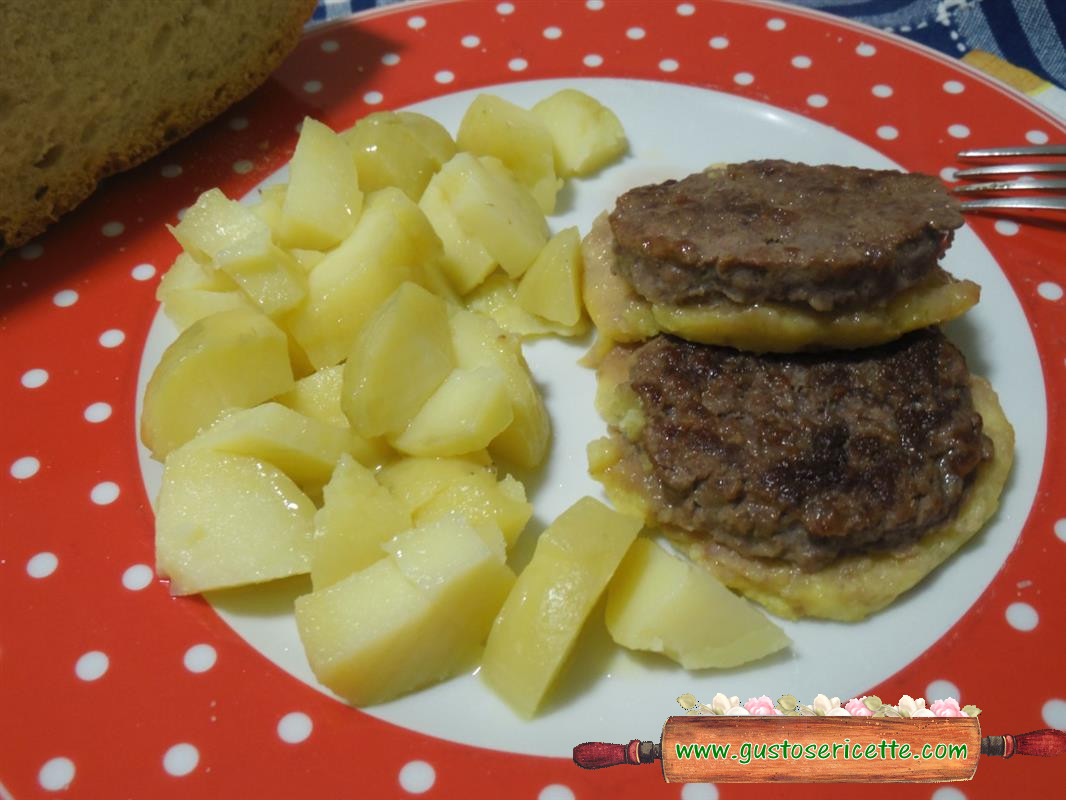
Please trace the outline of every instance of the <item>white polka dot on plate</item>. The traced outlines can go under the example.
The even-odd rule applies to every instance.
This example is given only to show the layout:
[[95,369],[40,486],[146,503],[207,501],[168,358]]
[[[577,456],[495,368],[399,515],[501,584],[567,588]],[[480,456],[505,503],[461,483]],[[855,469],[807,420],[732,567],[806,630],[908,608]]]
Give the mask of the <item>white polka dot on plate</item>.
[[695,12],[695,6],[690,3],[681,3],[676,8],[676,13],[681,16],[692,16]]
[[893,95],[893,89],[891,86],[884,84],[877,84],[872,87],[871,91],[874,96],[880,98],[886,98]]
[[122,234],[125,229],[124,224],[118,221],[111,221],[104,224],[101,228],[101,233],[106,237],[113,238]]
[[1042,708],[1042,716],[1046,724],[1054,728],[1061,730],[1066,730],[1066,701],[1058,698],[1053,698],[1045,702]]
[[53,297],[53,303],[59,307],[68,307],[77,302],[79,296],[76,291],[69,289],[58,291]]
[[729,39],[723,36],[715,36],[710,39],[708,43],[711,48],[716,49],[726,49],[729,45]]
[[100,334],[98,341],[101,346],[111,349],[119,346],[124,342],[125,338],[124,332],[118,329],[109,329]]
[[73,782],[76,772],[75,765],[68,757],[55,757],[44,763],[38,773],[38,784],[47,791],[60,791],[65,789]]
[[509,15],[513,13],[515,9],[515,7],[512,3],[508,2],[500,3],[496,6],[496,11],[501,15]]
[[659,62],[659,69],[664,72],[675,72],[679,67],[679,63],[674,59],[664,59]]
[[254,167],[253,163],[248,160],[237,160],[232,166],[233,171],[238,174],[246,174],[252,171]]
[[686,784],[681,791],[681,800],[717,800],[719,795],[717,787],[713,784]]
[[1025,632],[1032,631],[1037,627],[1039,620],[1039,616],[1036,610],[1029,604],[1022,602],[1016,602],[1009,605],[1005,612],[1005,616],[1008,623],[1014,629]]
[[46,370],[39,368],[34,368],[23,373],[20,380],[23,387],[30,389],[34,389],[39,388],[45,384],[49,379],[49,375]]
[[1041,130],[1031,130],[1026,133],[1026,138],[1031,144],[1040,145],[1048,143],[1049,138],[1048,134]]
[[427,24],[425,18],[418,16],[413,16],[407,20],[407,26],[414,30],[419,30],[424,28]]
[[791,62],[792,66],[798,69],[808,69],[812,64],[811,58],[805,55],[797,55],[792,58]]
[[604,8],[604,0],[587,0],[585,5],[589,10],[598,11]]
[[244,116],[235,116],[230,119],[227,126],[232,130],[239,131],[246,129],[250,123]]
[[328,40],[324,40],[320,45],[320,49],[324,52],[329,53],[333,53],[339,50],[339,43],[335,40],[330,39]]
[[364,94],[363,99],[367,104],[374,105],[380,104],[383,100],[383,96],[381,92],[376,91],[372,91]]
[[86,407],[83,413],[85,420],[91,423],[100,423],[107,420],[112,415],[112,408],[107,402],[95,402]]
[[88,682],[96,681],[106,673],[109,667],[109,658],[104,652],[96,650],[84,653],[75,663],[75,673],[79,679]]
[[646,34],[645,30],[640,27],[632,27],[626,30],[626,36],[631,40],[640,40],[644,38]]
[[544,38],[551,40],[558,40],[562,35],[562,30],[556,26],[550,26],[542,31]]
[[20,258],[24,260],[34,260],[40,257],[44,251],[43,245],[36,243],[32,243],[22,247],[19,251]]
[[884,140],[893,140],[899,137],[899,132],[895,127],[887,125],[878,127],[876,133],[878,137]]
[[958,123],[950,125],[947,130],[950,135],[955,138],[967,138],[970,134],[970,129],[966,125]]
[[104,481],[94,486],[90,493],[90,498],[93,503],[97,505],[109,505],[115,501],[120,496],[120,488],[116,483],[109,481]]
[[944,83],[942,87],[945,92],[952,94],[961,94],[965,89],[965,85],[959,81],[955,80],[949,80]]
[[279,721],[277,727],[277,734],[282,741],[291,744],[297,744],[306,740],[310,735],[313,729],[313,723],[308,715],[301,712],[292,712],[283,716]]
[[827,97],[821,94],[813,94],[807,97],[806,101],[809,106],[816,108],[821,108],[826,106],[829,102]]
[[567,786],[560,784],[550,784],[542,789],[537,796],[537,800],[574,800],[575,796],[573,791]]
[[1038,284],[1037,289],[1038,294],[1043,298],[1050,301],[1057,301],[1063,298],[1063,289],[1059,284],[1052,282],[1046,281]]
[[127,590],[134,591],[141,591],[151,584],[154,577],[154,573],[151,567],[145,564],[135,564],[126,569],[123,573],[122,578],[122,584]]
[[519,71],[524,71],[528,66],[528,61],[523,58],[514,58],[508,61],[508,68],[512,71],[518,72]]
[[1056,536],[1062,541],[1066,542],[1066,518],[1063,518],[1056,521],[1053,526],[1053,530]]
[[925,693],[927,702],[927,706],[938,700],[953,698],[961,702],[960,691],[956,685],[947,680],[939,679],[931,682],[926,688]]
[[381,63],[387,66],[393,66],[399,63],[401,59],[398,54],[389,52],[381,56]]
[[1012,220],[1001,219],[994,222],[994,228],[999,235],[1010,236],[1014,236],[1019,232],[1020,226]]
[[740,72],[733,75],[733,80],[736,84],[744,86],[752,84],[754,81],[754,76],[748,72]]
[[875,47],[868,43],[863,42],[856,47],[855,52],[862,57],[868,57],[873,56],[877,52]]
[[460,41],[461,45],[466,48],[474,48],[480,45],[481,39],[475,35],[464,35]]
[[409,762],[402,767],[398,776],[399,784],[404,791],[413,794],[420,794],[429,790],[435,784],[436,774],[434,769],[428,762],[417,760]]
[[217,651],[210,645],[201,643],[190,647],[185,653],[183,657],[183,663],[186,669],[194,673],[202,673],[211,669],[215,664],[217,660]]
[[303,90],[308,93],[313,94],[320,92],[322,90],[323,86],[322,82],[318,80],[309,80],[303,84]]
[[181,166],[177,164],[167,164],[160,168],[160,175],[165,178],[172,178],[180,176],[183,170]]
[[595,68],[601,66],[603,63],[603,57],[598,54],[587,54],[583,59],[584,65],[591,68]]
[[455,78],[455,76],[453,72],[446,70],[441,70],[434,75],[434,79],[437,83],[446,84],[453,82]]
[[953,787],[942,787],[933,792],[931,800],[966,800],[966,795],[961,791]]
[[939,174],[942,180],[946,182],[957,182],[957,175],[956,177],[957,168],[952,166],[946,166],[940,170]]
[[771,18],[766,23],[766,28],[772,31],[780,31],[785,29],[786,25],[785,20],[778,18]]
[[131,275],[135,281],[146,281],[151,279],[156,273],[156,268],[151,263],[143,263],[134,267],[131,271]]
[[32,477],[39,471],[41,465],[39,460],[32,456],[25,456],[15,460],[10,467],[10,473],[12,477],[22,480]]
[[26,566],[26,571],[29,576],[36,579],[41,579],[49,576],[54,573],[58,565],[58,559],[53,552],[42,552],[36,554],[27,561]]
[[176,777],[183,777],[195,770],[199,761],[199,752],[196,747],[188,743],[179,743],[169,748],[163,756],[163,769],[169,774]]

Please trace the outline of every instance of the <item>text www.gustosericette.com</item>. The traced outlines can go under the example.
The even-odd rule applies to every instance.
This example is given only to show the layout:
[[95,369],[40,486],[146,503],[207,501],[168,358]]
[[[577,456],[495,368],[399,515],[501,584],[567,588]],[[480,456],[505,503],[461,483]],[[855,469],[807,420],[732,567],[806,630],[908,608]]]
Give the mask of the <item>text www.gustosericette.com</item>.
[[913,750],[909,743],[898,743],[896,739],[863,745],[850,743],[850,739],[845,738],[843,742],[825,743],[790,743],[786,738],[779,743],[765,744],[742,743],[736,751],[731,752],[732,744],[719,743],[675,745],[677,759],[734,760],[746,765],[754,760],[901,760],[906,759],[963,760],[967,759],[967,744],[924,743],[918,751]]

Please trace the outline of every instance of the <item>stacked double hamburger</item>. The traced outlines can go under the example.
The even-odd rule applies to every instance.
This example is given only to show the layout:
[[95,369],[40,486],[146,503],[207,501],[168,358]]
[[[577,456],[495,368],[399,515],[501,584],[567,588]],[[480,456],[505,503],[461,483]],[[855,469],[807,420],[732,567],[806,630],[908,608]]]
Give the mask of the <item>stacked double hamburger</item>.
[[600,332],[598,408],[609,424],[610,436],[590,446],[590,468],[617,505],[640,513],[727,585],[782,615],[858,620],[884,607],[948,558],[994,514],[1012,460],[1013,433],[988,382],[969,373],[963,356],[937,327],[976,304],[980,287],[951,277],[938,263],[963,218],[939,182],[929,176],[835,166],[810,166],[780,161],[757,161],[708,169],[678,181],[636,188],[619,197],[614,211],[599,218],[584,243],[586,305]]

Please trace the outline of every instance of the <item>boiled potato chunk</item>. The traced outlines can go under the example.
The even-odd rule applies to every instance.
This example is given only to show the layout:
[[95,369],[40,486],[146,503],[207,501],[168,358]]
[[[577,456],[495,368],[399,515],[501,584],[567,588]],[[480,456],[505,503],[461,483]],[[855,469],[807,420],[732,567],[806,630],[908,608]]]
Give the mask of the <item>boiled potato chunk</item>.
[[158,460],[211,424],[227,409],[252,407],[290,389],[294,385],[286,335],[265,316],[253,310],[231,310],[205,317],[183,331],[164,353],[146,388],[141,423],[141,439]]
[[308,274],[308,300],[283,321],[317,369],[337,364],[347,358],[359,331],[384,301],[405,281],[424,282],[427,264],[435,265],[442,253],[440,241],[419,208],[398,189],[388,187],[371,195],[354,231],[347,239],[323,258]]
[[494,612],[510,586],[509,572],[498,554],[470,526],[456,525],[412,532],[391,546],[391,555],[327,588],[296,599],[296,624],[315,675],[325,685],[358,706],[379,703],[454,675],[474,662]]
[[252,457],[218,452],[213,450],[182,448],[171,453],[166,460],[156,513],[156,557],[158,574],[170,578],[172,594],[188,594],[277,579],[309,571],[314,506],[290,479],[273,466]]
[[451,311],[450,321],[453,344],[458,364],[461,368],[470,369],[481,366],[495,366],[503,370],[507,377],[507,382],[514,418],[510,426],[492,441],[489,449],[492,454],[523,468],[537,467],[546,456],[550,437],[550,421],[541,396],[531,376],[517,339],[505,333],[490,319],[466,310],[455,309]]
[[461,152],[444,165],[436,179],[463,233],[480,243],[486,252],[512,277],[517,277],[529,267],[548,239],[548,227],[542,211],[527,190],[511,177],[499,161],[489,158],[479,159],[469,153]]
[[532,515],[532,506],[527,502],[524,486],[509,474],[497,483],[494,475],[486,470],[455,479],[417,509],[414,515],[415,525],[421,525],[452,515],[458,515],[467,519],[473,524],[490,523],[501,532],[508,548],[514,545]]
[[279,240],[285,247],[325,250],[336,246],[352,232],[362,209],[363,199],[354,162],[346,143],[327,126],[309,117],[304,119],[300,135],[290,165],[290,180],[285,194],[277,229]]
[[518,305],[524,310],[547,320],[567,326],[575,326],[582,320],[583,310],[581,294],[582,268],[580,234],[575,226],[559,232],[548,243],[521,279],[516,294]]
[[167,226],[186,252],[201,264],[210,264],[218,252],[247,237],[264,235],[269,239],[270,227],[249,208],[229,199],[216,187],[201,194],[194,205],[188,208],[178,226]]
[[287,184],[275,184],[260,188],[259,192],[260,196],[259,202],[249,206],[250,210],[266,223],[272,231],[276,231],[280,222],[285,193],[287,188]]
[[404,431],[390,441],[395,448],[408,454],[422,456],[454,456],[483,449],[510,425],[514,417],[505,373],[497,367],[486,366],[468,370],[455,369],[426,402]]
[[188,448],[209,448],[217,451],[250,456],[271,463],[297,483],[303,485],[320,485],[329,480],[336,462],[346,450],[349,439],[344,431],[296,412],[276,402],[269,402],[252,408],[235,411],[223,417],[209,429],[188,443]]
[[477,97],[467,110],[460,124],[457,136],[457,143],[461,149],[482,156],[491,156],[499,159],[532,194],[544,214],[554,211],[556,195],[563,182],[556,177],[552,135],[544,122],[538,115],[494,95],[482,94]]
[[404,430],[430,397],[441,385],[455,366],[446,306],[443,300],[414,283],[403,283],[380,308],[359,335],[343,370],[342,408],[354,430],[367,437],[399,433]]
[[314,590],[322,589],[372,564],[385,556],[382,545],[411,526],[411,517],[404,505],[375,480],[374,473],[346,455],[340,458],[330,480],[323,489],[323,504],[314,517],[315,533],[312,547],[311,574]]
[[550,133],[554,147],[554,162],[556,170],[562,176],[581,176],[591,174],[624,153],[627,147],[627,140],[620,121],[612,111],[585,93],[572,89],[564,89],[537,103],[531,110],[545,125]]
[[293,389],[275,398],[277,402],[301,414],[344,431],[348,439],[347,451],[353,455],[357,461],[366,466],[378,466],[388,460],[392,452],[384,439],[364,437],[352,430],[341,406],[343,365],[336,365],[313,372],[297,381]]
[[490,465],[491,461],[487,453],[483,451],[455,458],[430,458],[404,457],[383,466],[378,475],[379,481],[404,503],[411,513],[415,514],[437,495],[452,484],[474,475],[491,475]]
[[352,151],[362,189],[368,193],[388,186],[397,187],[416,203],[434,173],[455,154],[455,145],[447,131],[430,117],[412,112],[376,112],[358,121],[354,127],[342,135]]
[[573,325],[566,325],[543,318],[530,312],[520,305],[518,298],[519,284],[498,270],[465,298],[466,307],[492,319],[505,331],[524,338],[537,336],[552,335],[567,337],[584,335],[588,330],[588,321],[581,318]]
[[789,645],[787,636],[752,605],[723,586],[709,572],[668,553],[650,539],[639,539],[632,546],[609,585],[605,616],[607,627],[614,641],[627,648],[661,653],[688,669],[732,667],[766,656]]
[[156,297],[163,305],[164,312],[179,329],[183,330],[198,320],[215,313],[238,308],[254,308],[251,300],[238,289],[234,281],[224,272],[199,263],[188,253],[182,252],[161,280],[156,292]]
[[440,172],[434,176],[422,194],[418,204],[442,242],[443,252],[441,267],[449,282],[460,295],[465,294],[482,282],[496,267],[496,261],[480,242],[464,231],[450,204],[446,190],[451,191],[450,183],[454,184],[459,178],[459,173],[454,170]]
[[434,605],[450,614],[449,622],[457,627],[468,629],[469,641],[478,646],[484,643],[495,618],[515,581],[514,573],[506,566],[504,543],[501,532],[490,524],[476,529],[463,517],[451,516],[400,534],[384,545],[407,579],[424,591]]
[[271,242],[269,230],[245,237],[218,251],[215,256],[215,264],[235,282],[256,306],[266,314],[272,316],[291,310],[304,300],[307,292],[307,280],[305,271],[296,263],[292,256]]
[[613,511],[595,499],[587,497],[577,502],[555,520],[540,536],[532,560],[522,572],[495,620],[485,648],[481,675],[517,712],[527,717],[533,715],[561,671],[588,616],[642,526],[641,519]]

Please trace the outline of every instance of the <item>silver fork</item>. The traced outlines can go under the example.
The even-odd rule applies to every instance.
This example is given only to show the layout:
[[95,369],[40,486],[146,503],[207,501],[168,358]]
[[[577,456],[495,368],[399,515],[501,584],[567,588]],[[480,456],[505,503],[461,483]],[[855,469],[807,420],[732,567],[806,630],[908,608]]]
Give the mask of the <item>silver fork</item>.
[[[1066,210],[1066,161],[1058,163],[1047,162],[1005,163],[965,169],[956,172],[956,177],[962,179],[990,178],[994,180],[954,187],[952,191],[965,195],[1023,191],[1052,192],[1052,196],[1032,195],[971,199],[961,202],[962,211],[1007,209],[1026,210]],[[960,160],[968,160],[1047,157],[1066,156],[1066,145],[1034,145],[966,150],[956,154]],[[1004,180],[1001,176],[1021,176],[1011,180]],[[1035,175],[1050,175],[1054,177],[1032,177]]]

